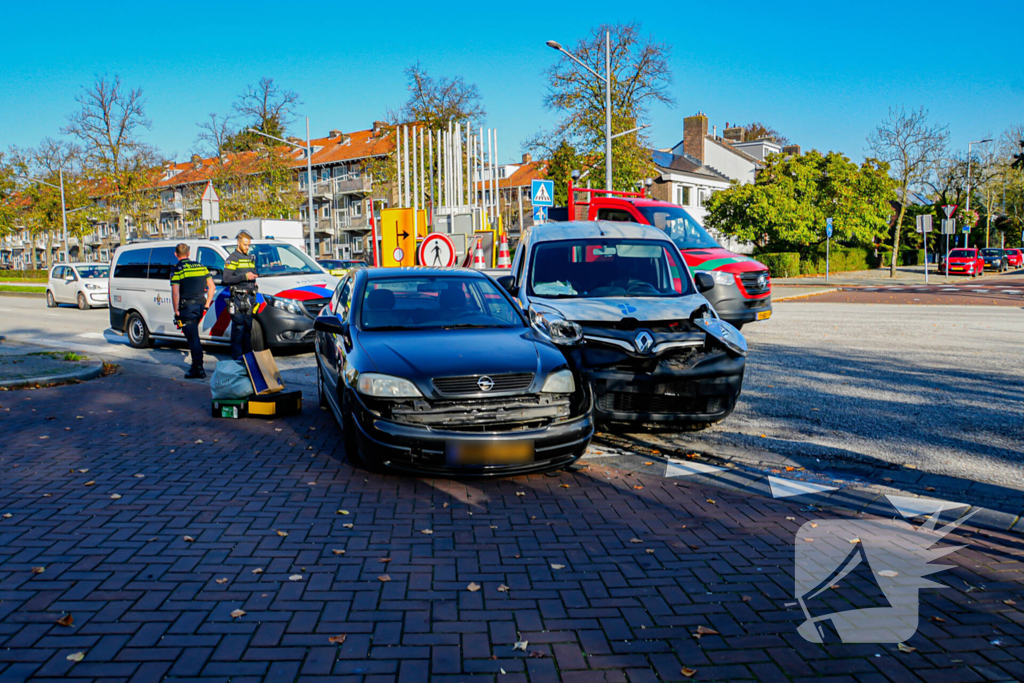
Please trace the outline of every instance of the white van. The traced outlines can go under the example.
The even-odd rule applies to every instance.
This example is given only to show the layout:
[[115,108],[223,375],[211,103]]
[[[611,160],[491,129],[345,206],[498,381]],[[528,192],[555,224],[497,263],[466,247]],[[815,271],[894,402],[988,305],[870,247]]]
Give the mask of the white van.
[[[184,339],[183,333],[175,327],[170,283],[171,272],[177,261],[174,251],[176,245],[183,242],[190,246],[190,258],[210,268],[217,288],[216,299],[200,324],[200,337],[204,342],[229,344],[231,319],[228,310],[229,290],[220,283],[225,260],[235,247],[235,242],[203,239],[187,239],[175,241],[148,241],[129,244],[117,249],[111,263],[109,280],[110,326],[115,332],[126,334],[130,345],[136,348],[148,347],[156,339]],[[302,251],[289,244],[274,240],[253,240],[250,252],[256,262],[258,292],[252,330],[252,345],[254,350],[314,344],[313,321],[333,294],[339,279],[328,274]]]

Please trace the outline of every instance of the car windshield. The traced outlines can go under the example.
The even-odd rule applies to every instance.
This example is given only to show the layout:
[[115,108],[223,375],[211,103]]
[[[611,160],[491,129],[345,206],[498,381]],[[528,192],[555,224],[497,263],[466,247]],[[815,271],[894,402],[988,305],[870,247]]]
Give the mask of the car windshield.
[[510,300],[489,280],[481,277],[439,276],[422,275],[413,277],[391,278],[368,282],[362,298],[361,317],[361,330],[406,330],[472,328],[507,328],[524,327],[525,323]]
[[975,252],[972,250],[958,249],[950,251],[949,256],[951,258],[975,258]]
[[283,276],[305,274],[323,274],[322,268],[300,250],[289,244],[271,243],[251,244],[249,255],[253,257],[256,263],[257,274],[262,277]]
[[986,256],[1000,256],[1002,251],[1002,250],[994,248],[987,248],[982,250],[982,254]]
[[530,294],[547,298],[650,297],[671,297],[691,293],[689,278],[682,272],[678,252],[662,241],[593,238],[539,243],[535,249],[529,282]]
[[81,266],[77,268],[79,276],[85,279],[106,279],[109,275],[109,266]]
[[705,229],[682,208],[667,206],[638,206],[636,207],[651,225],[665,231],[679,249],[720,248],[719,244]]

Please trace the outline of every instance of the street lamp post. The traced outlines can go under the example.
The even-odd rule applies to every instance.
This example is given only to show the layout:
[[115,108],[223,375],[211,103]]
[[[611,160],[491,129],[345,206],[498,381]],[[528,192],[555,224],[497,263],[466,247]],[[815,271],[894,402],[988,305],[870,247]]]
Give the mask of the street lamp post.
[[[969,142],[968,151],[968,162],[967,185],[966,212],[967,211],[968,216],[970,212],[971,192],[971,178],[972,162],[973,160],[971,148],[974,144],[982,144],[992,142],[992,139],[985,139],[983,140]],[[964,240],[964,247],[968,247],[966,234]]]
[[312,153],[312,148],[310,143],[309,122],[308,117],[306,117],[306,124],[307,140],[305,146],[277,137],[256,129],[251,128],[247,129],[249,132],[278,141],[296,148],[305,150],[307,163],[307,180],[308,202],[307,210],[309,221],[309,253],[312,258],[316,258],[314,238],[314,226],[315,214],[313,206],[312,169],[311,161]]
[[61,203],[64,252],[64,262],[69,263],[68,245],[67,222],[66,218],[67,214],[65,199],[65,195],[63,173],[63,169],[58,169],[59,179],[60,186],[37,179],[24,176],[15,176],[21,179],[45,185],[60,191]]

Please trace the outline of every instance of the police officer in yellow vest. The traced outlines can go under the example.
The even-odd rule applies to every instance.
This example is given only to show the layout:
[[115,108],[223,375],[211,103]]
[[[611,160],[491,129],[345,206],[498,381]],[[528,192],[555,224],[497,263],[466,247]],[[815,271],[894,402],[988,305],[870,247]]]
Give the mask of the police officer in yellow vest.
[[176,245],[175,252],[178,262],[171,274],[172,303],[175,315],[174,321],[177,327],[183,330],[191,352],[191,367],[184,377],[188,378],[202,378],[206,376],[203,365],[203,353],[199,335],[199,324],[214,299],[215,289],[211,274],[205,266],[189,259],[190,249],[186,243]]
[[253,311],[257,289],[256,281],[257,277],[255,260],[249,254],[251,242],[251,234],[244,229],[237,234],[236,250],[226,259],[222,282],[230,288],[229,305],[232,323],[230,339],[232,359],[238,361],[247,353],[252,351],[251,338]]

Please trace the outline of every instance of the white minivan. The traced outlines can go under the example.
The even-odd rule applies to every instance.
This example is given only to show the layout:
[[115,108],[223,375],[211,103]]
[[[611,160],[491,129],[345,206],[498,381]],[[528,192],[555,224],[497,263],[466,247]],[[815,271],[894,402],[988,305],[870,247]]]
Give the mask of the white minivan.
[[[177,244],[184,242],[190,246],[190,258],[210,268],[218,291],[213,304],[200,324],[200,337],[205,342],[230,344],[229,290],[220,283],[225,260],[235,247],[235,242],[203,239],[186,239],[177,241],[148,241],[129,244],[118,248],[113,257],[109,276],[110,324],[112,330],[126,335],[130,345],[136,348],[150,346],[155,339],[184,339],[183,333],[174,326],[170,281],[171,272],[177,261],[174,251]],[[322,307],[330,300],[338,281],[295,246],[275,240],[253,240],[250,252],[256,262],[258,291],[252,329],[252,346],[254,350],[312,345],[314,340],[313,322]]]

